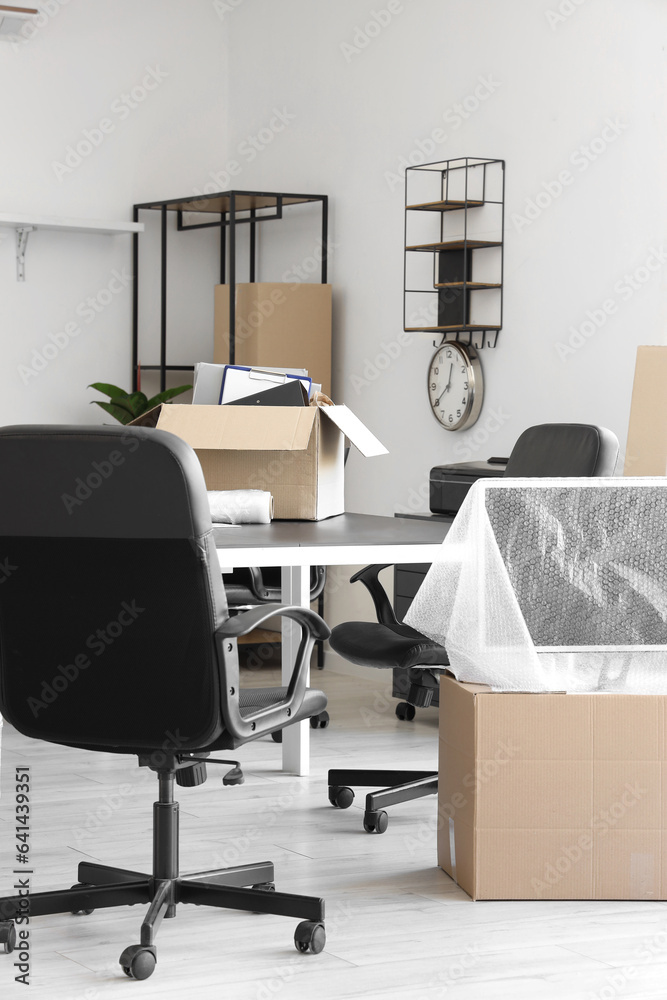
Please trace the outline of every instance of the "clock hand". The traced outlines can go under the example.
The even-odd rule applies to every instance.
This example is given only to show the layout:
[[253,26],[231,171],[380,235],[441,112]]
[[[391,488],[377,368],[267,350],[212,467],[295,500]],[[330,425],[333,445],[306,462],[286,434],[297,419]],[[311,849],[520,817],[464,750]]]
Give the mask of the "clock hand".
[[448,378],[448,382],[443,391],[443,394],[450,389],[451,385],[451,379],[453,368],[453,364],[454,363],[450,364],[450,370]]

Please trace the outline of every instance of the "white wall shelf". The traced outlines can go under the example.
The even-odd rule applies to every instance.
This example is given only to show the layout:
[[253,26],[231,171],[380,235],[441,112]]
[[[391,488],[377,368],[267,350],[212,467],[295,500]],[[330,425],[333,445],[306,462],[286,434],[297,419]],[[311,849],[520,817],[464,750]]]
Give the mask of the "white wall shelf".
[[132,234],[144,232],[144,223],[90,219],[79,219],[49,216],[26,213],[0,213],[0,228],[13,228],[16,233],[17,280],[25,281],[25,255],[29,233],[39,229],[108,235]]

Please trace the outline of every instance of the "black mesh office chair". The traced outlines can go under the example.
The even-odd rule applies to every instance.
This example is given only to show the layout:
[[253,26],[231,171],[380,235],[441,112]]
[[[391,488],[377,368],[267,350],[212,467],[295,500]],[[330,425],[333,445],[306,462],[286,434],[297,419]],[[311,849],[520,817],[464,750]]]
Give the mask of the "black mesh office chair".
[[[223,581],[230,610],[245,609],[264,603],[279,602],[281,597],[281,571],[279,567],[242,567],[234,569],[230,574],[225,574]],[[324,614],[324,591],[327,575],[325,566],[312,566],[310,572],[310,603],[317,601],[317,611],[321,618]],[[316,644],[318,669],[324,669],[323,643],[319,639]]]
[[[149,904],[141,929],[140,943],[124,949],[119,961],[127,976],[147,979],[156,964],[155,934],[163,917],[175,917],[180,902],[304,918],[295,930],[298,950],[320,952],[325,942],[322,899],[273,891],[274,868],[270,861],[179,876],[178,803],[174,801],[174,784],[195,786],[205,781],[207,762],[231,765],[226,784],[244,780],[238,762],[213,760],[211,752],[233,749],[318,712],[327,704],[323,693],[306,688],[307,667],[314,640],[327,637],[329,629],[311,609],[266,605],[229,619],[215,549],[203,475],[193,450],[172,434],[143,428],[25,427],[1,429],[0,551],[7,571],[0,592],[0,712],[18,731],[31,738],[87,750],[136,755],[140,766],[156,772],[159,790],[153,818],[153,868],[150,875],[85,861],[78,865],[79,886],[29,895],[30,920],[41,915],[139,903]],[[241,689],[235,640],[277,613],[299,623],[301,639],[294,672],[287,688]],[[16,939],[15,919],[25,913],[25,897],[0,897],[0,947],[11,953]]]
[[[281,567],[242,567],[233,569],[232,574],[225,574],[223,578],[228,606],[232,613],[259,605],[280,601],[281,593]],[[310,602],[318,601],[317,610],[321,618],[324,612],[323,594],[326,581],[326,566],[312,566],[310,572]],[[310,728],[315,729],[327,728],[330,721],[329,714],[325,709],[310,718]],[[315,644],[317,668],[322,670],[324,666],[323,640],[318,639]],[[282,730],[272,732],[272,739],[278,743],[282,743]]]
[[[378,623],[348,622],[333,628],[329,644],[337,653],[354,663],[373,668],[407,668],[409,685],[406,701],[408,706],[428,707],[439,684],[439,676],[449,663],[446,649],[396,618],[391,602],[377,576],[385,565],[370,565],[352,577],[351,582],[360,580],[370,592],[378,619]],[[614,475],[619,451],[618,440],[610,430],[589,425],[575,424],[544,424],[529,428],[521,434],[512,451],[504,474],[507,478],[538,477],[586,477]],[[355,796],[351,786],[384,786],[378,791],[366,794],[364,830],[383,834],[388,824],[387,806],[437,793],[437,771],[429,772],[394,770],[353,770],[345,768],[328,770],[329,798],[332,805],[345,809],[352,804]]]

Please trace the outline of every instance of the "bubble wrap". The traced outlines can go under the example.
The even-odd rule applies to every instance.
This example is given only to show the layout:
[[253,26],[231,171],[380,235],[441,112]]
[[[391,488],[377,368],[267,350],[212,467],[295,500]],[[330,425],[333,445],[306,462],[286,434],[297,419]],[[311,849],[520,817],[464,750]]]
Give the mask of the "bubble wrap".
[[667,694],[667,478],[614,478],[610,479],[552,479],[480,480],[472,487],[406,617],[407,623],[447,648],[452,672],[460,680],[487,684],[497,690]]

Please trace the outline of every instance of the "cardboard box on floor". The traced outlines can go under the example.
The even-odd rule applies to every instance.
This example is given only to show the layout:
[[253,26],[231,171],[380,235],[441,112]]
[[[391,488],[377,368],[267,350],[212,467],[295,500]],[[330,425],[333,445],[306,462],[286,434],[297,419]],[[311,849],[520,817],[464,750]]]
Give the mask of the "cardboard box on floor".
[[319,520],[344,512],[344,454],[345,436],[366,457],[388,453],[386,449],[346,406],[265,407],[257,406],[165,404],[155,408],[132,422],[136,425],[153,426],[177,435],[190,444],[199,458],[208,490],[260,489],[270,492],[274,499],[274,518]]
[[438,864],[474,899],[667,899],[667,772],[667,697],[605,694],[539,694],[495,693],[483,685],[463,684],[443,675],[440,694]]
[[[331,328],[332,324],[331,285],[310,283],[297,284],[257,282],[236,284],[236,315],[235,364],[253,367],[294,365],[306,369],[314,382],[321,383],[324,394],[331,395]],[[214,363],[229,364],[229,285],[215,286],[214,312]]]
[[664,390],[667,383],[667,346],[639,346],[637,352],[624,469],[624,476],[665,476],[667,472],[667,395]]

